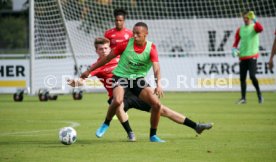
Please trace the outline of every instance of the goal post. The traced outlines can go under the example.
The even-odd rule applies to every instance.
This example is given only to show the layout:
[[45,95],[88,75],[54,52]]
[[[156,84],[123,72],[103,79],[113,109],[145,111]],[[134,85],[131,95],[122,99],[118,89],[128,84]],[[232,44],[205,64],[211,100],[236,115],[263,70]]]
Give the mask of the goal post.
[[[260,35],[260,57],[258,60],[257,76],[259,80],[261,89],[265,91],[276,91],[276,86],[275,67],[272,72],[267,68],[267,64],[275,35],[274,34],[276,26],[276,2],[272,0],[260,0],[256,1],[244,0],[228,0],[224,1],[216,0],[210,0],[202,1],[200,0],[188,1],[177,0],[167,1],[148,0],[150,1],[120,0],[31,0],[30,12],[31,26],[31,51],[32,55],[31,68],[31,91],[34,95],[39,89],[44,88],[69,92],[68,88],[64,83],[65,77],[78,77],[79,72],[82,72],[90,66],[97,58],[93,44],[95,38],[103,36],[105,30],[114,27],[113,9],[122,8],[126,10],[128,14],[125,21],[127,28],[132,29],[134,24],[140,21],[146,22],[149,27],[149,32],[148,39],[156,44],[158,50],[164,89],[168,91],[240,91],[238,59],[231,56],[231,50],[237,28],[244,24],[240,14],[246,9],[252,10],[256,13],[257,19],[264,27],[264,31]],[[92,83],[98,91],[103,89],[97,81]],[[254,89],[248,76],[248,91],[254,91]],[[152,80],[152,73],[150,73],[148,79]],[[96,90],[94,87],[89,90]]]
[[68,32],[65,23],[65,19],[60,2],[55,0],[49,1],[36,0],[32,0],[30,3],[30,24],[31,28],[30,32],[31,60],[30,66],[31,64],[31,95],[38,94],[40,89],[46,89],[55,93],[66,93],[71,92],[70,87],[66,87],[66,79],[74,76],[78,76],[79,72],[77,60],[74,53],[74,49],[72,47],[71,41],[68,36]]
[[35,35],[34,30],[34,0],[30,0],[29,3],[29,41],[30,55],[29,70],[30,68],[29,76],[30,74],[29,79],[30,77],[29,82],[30,89],[29,91],[30,95],[35,95],[34,86],[33,87],[34,81],[33,83],[34,77],[32,69],[34,67],[35,55],[35,43],[34,39]]

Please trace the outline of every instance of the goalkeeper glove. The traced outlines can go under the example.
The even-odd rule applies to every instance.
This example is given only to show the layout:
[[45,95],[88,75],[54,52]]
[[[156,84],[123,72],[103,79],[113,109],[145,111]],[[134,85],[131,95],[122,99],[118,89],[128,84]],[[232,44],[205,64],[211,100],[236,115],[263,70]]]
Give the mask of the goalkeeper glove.
[[236,48],[232,48],[232,56],[235,57],[239,55],[239,50]]
[[256,23],[256,17],[253,11],[249,11],[247,15],[247,17],[255,23]]

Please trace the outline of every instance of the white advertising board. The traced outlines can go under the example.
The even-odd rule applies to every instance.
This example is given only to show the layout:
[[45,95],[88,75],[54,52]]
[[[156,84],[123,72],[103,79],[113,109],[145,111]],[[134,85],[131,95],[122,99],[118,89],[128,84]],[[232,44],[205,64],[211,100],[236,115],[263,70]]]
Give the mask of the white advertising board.
[[16,92],[16,89],[20,89],[20,88],[24,89],[29,87],[29,75],[30,77],[29,70],[29,60],[1,60],[0,65],[0,93],[12,93]]

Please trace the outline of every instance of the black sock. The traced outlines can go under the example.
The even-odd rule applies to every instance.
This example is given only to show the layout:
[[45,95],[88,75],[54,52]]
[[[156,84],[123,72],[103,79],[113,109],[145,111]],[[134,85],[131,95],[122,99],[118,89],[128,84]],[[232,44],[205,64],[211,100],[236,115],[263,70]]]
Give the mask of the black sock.
[[185,125],[191,128],[195,129],[197,125],[195,122],[186,117],[183,123]]
[[259,85],[258,81],[255,77],[251,79],[252,82],[254,87],[255,87],[258,97],[259,98],[262,96],[261,93],[259,86]]
[[129,124],[128,120],[126,121],[122,123],[121,123],[127,133],[133,132],[132,131],[132,130]]
[[105,124],[109,126],[111,121],[112,120],[105,119],[104,124]]
[[157,129],[151,128],[150,131],[150,137],[151,137],[155,135],[156,135]]

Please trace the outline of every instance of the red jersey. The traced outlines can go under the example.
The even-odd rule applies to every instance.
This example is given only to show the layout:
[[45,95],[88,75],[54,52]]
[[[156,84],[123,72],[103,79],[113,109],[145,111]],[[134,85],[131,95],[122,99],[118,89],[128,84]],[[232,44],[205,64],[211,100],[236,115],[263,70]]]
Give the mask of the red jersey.
[[[99,68],[98,68],[90,73],[91,76],[95,76],[98,77],[103,84],[105,88],[108,92],[108,96],[111,97],[113,96],[113,92],[111,80],[108,80],[113,76],[112,72],[117,66],[119,61],[119,57],[116,57],[109,62],[103,66]],[[100,59],[97,60],[97,61],[98,62]],[[93,65],[96,63],[92,64]]]
[[[120,56],[123,53],[127,46],[128,42],[129,41],[126,41],[120,44],[115,48],[113,50],[113,54],[118,55],[116,56]],[[155,44],[152,44],[150,52],[150,58],[152,62],[158,62],[158,54]],[[146,43],[144,46],[137,46],[134,42],[134,51],[139,54],[143,52],[146,47]]]
[[[111,79],[113,75],[112,72],[118,64],[120,56],[117,56],[117,57],[113,59],[109,62],[103,66],[90,73],[91,76],[95,76],[100,79],[100,80],[103,84],[105,88],[108,92],[108,96],[111,98],[113,95],[113,93],[112,84],[110,80],[108,82],[108,79]],[[132,36],[132,31],[126,28],[124,28],[121,30],[120,31],[115,28],[114,28],[107,30],[104,35],[104,37],[110,40],[110,47],[113,48],[117,46],[119,42],[120,43],[129,40]],[[98,58],[97,63],[99,60]]]
[[110,47],[112,48],[116,47],[119,43],[129,40],[129,38],[131,38],[133,34],[132,35],[132,31],[126,28],[124,28],[121,30],[120,31],[115,28],[113,28],[108,30],[107,30],[104,35],[104,37],[105,37],[110,40]]

